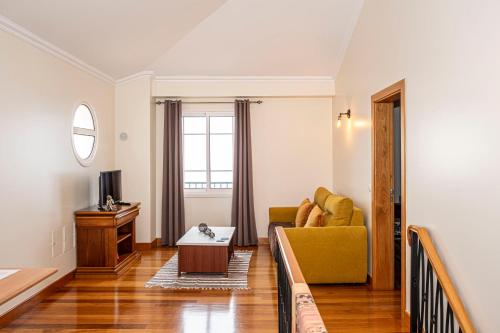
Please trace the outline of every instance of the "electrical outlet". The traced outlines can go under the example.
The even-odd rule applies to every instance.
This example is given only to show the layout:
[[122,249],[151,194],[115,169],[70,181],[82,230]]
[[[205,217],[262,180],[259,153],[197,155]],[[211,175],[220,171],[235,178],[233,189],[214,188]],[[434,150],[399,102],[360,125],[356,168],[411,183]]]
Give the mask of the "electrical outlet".
[[63,246],[63,232],[62,227],[59,227],[52,231],[51,239],[52,251],[52,257],[54,258],[62,254]]
[[63,253],[66,253],[71,250],[74,246],[73,247],[74,242],[73,229],[73,223],[69,223],[64,226],[62,231],[63,233]]
[[65,253],[67,252],[66,237],[67,239],[66,232],[66,228],[67,230],[66,226],[63,226],[62,229],[62,236],[63,240],[62,243],[63,247],[62,252]]
[[76,246],[76,227],[75,223],[70,224],[72,225],[72,247],[75,248]]
[[51,249],[52,257],[54,258],[56,256],[55,253],[55,245],[56,247],[55,239],[56,239],[55,235],[55,231],[52,231],[51,234]]

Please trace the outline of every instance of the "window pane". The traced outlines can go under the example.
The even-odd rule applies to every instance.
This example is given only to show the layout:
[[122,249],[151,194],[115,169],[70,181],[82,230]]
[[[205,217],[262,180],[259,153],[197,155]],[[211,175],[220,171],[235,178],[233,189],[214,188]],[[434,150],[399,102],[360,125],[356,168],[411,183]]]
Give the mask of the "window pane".
[[212,170],[232,170],[233,166],[233,135],[229,134],[221,134],[217,135],[210,135],[210,160],[211,164],[210,166]]
[[183,116],[184,130],[184,134],[205,134],[206,132],[206,117],[195,117],[185,116],[184,118]]
[[73,135],[74,147],[76,152],[81,159],[85,159],[89,158],[92,152],[94,144],[95,138],[96,137],[91,136],[76,134]]
[[206,164],[206,135],[184,135],[183,149],[184,153],[184,170],[206,170],[207,165]]
[[87,106],[83,104],[79,106],[75,112],[73,123],[73,126],[76,127],[88,129],[95,129],[94,123],[91,112]]
[[185,171],[184,174],[184,188],[189,189],[206,189],[207,187],[207,173],[204,171],[200,172],[196,171],[197,172],[189,171]]
[[214,116],[210,117],[210,132],[211,134],[218,133],[223,133],[227,134],[229,133],[233,133],[233,118],[235,117],[227,116]]
[[233,172],[231,171],[220,172],[216,171],[212,171],[211,174],[211,186],[209,186],[213,189],[223,189],[232,188],[233,174]]

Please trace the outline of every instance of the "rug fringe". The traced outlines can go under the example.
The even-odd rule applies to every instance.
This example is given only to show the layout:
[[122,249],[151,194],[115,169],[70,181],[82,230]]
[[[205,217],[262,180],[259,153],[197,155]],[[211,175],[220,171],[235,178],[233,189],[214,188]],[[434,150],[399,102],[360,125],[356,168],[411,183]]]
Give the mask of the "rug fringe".
[[[244,259],[238,259],[234,262],[230,260],[230,266],[237,265],[243,265],[242,267],[238,266],[232,267],[229,268],[229,277],[220,279],[219,282],[213,281],[205,276],[199,277],[203,280],[184,280],[184,285],[180,286],[179,284],[181,277],[177,277],[177,253],[172,256],[149,281],[144,284],[144,288],[151,288],[159,286],[164,289],[181,290],[248,290],[252,289],[248,285],[248,272],[253,250],[236,250],[234,253],[235,257],[241,255]],[[218,284],[226,284],[223,282],[229,282],[227,286],[218,286]],[[194,283],[194,285],[185,285],[188,283]],[[195,284],[200,283],[204,286],[197,285]],[[172,265],[175,265],[175,269],[173,269]]]

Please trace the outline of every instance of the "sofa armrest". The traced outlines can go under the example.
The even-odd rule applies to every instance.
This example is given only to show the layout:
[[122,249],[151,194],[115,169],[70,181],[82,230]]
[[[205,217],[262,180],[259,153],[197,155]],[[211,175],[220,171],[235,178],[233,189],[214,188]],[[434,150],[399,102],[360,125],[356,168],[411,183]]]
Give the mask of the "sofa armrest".
[[290,223],[294,224],[296,215],[297,213],[298,207],[270,207],[269,210],[269,223],[278,222],[286,223]]
[[293,228],[285,229],[285,232],[300,266],[305,278],[308,283],[335,283],[356,282],[365,283],[367,274],[367,229],[363,226],[335,226],[331,227],[303,228]]

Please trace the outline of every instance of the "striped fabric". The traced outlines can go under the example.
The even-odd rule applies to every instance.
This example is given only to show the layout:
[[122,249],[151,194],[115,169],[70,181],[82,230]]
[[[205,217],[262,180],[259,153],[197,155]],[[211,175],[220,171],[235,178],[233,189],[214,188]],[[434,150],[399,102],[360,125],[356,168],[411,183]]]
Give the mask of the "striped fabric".
[[178,278],[178,255],[177,253],[169,259],[165,265],[158,271],[154,277],[145,284],[146,289],[157,286],[169,289],[248,289],[248,280],[247,278],[252,251],[235,251],[233,257],[230,261],[227,279],[223,274],[211,274],[183,273]]

